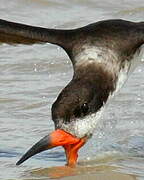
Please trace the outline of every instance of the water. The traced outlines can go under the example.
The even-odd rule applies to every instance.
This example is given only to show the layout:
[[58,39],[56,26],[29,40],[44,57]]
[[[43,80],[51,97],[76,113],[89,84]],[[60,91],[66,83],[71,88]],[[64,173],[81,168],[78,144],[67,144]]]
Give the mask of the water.
[[[144,79],[143,81],[144,68],[143,63],[137,68],[119,94],[108,107],[91,140],[80,150],[79,166],[75,169],[63,167],[65,160],[64,151],[60,148],[56,148],[33,157],[22,165],[18,167],[14,166],[16,162],[29,147],[54,129],[53,123],[51,120],[51,113],[50,109],[52,104],[63,87],[68,83],[72,76],[72,66],[65,52],[56,46],[48,44],[27,46],[23,45],[13,46],[2,44],[0,46],[0,145],[0,179],[20,179],[44,179],[60,177],[63,179],[108,179],[128,179],[126,180],[136,179],[140,180],[144,179],[144,111],[144,95],[143,91],[144,87]],[[117,1],[97,0],[75,0],[71,1],[61,0],[15,0],[11,1],[7,0],[0,0],[0,17],[4,19],[19,22],[47,27],[58,28],[70,28],[79,27],[98,20],[114,18],[120,18],[135,21],[143,21],[144,11],[143,0],[121,0]]]

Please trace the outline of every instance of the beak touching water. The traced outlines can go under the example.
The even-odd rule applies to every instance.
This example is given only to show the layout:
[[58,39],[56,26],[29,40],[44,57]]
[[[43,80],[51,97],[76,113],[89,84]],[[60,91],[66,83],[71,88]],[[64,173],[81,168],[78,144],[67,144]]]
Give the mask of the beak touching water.
[[78,151],[86,142],[87,138],[85,137],[80,139],[80,138],[75,137],[72,135],[62,130],[58,129],[48,135],[43,138],[28,150],[16,164],[17,165],[19,165],[23,163],[23,162],[36,154],[37,154],[43,151],[53,148],[57,146],[63,146],[65,150],[67,161],[67,165],[73,167],[75,166],[77,161],[78,155]]

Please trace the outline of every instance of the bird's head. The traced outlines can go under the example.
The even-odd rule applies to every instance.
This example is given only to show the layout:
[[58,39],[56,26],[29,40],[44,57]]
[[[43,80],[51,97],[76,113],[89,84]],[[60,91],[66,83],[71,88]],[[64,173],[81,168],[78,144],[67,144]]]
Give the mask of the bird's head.
[[89,73],[87,72],[87,76],[82,74],[78,76],[74,76],[73,80],[64,88],[52,106],[52,119],[55,125],[55,131],[43,138],[36,144],[19,160],[17,164],[20,164],[32,156],[42,151],[58,146],[62,146],[64,147],[67,159],[67,164],[70,166],[74,166],[76,163],[78,155],[78,151],[80,147],[84,145],[89,137],[93,134],[93,131],[100,116],[102,108],[104,104],[107,100],[109,93],[112,88],[110,84],[111,79],[103,80],[103,76],[104,76],[101,72],[96,74],[98,76],[93,76],[95,72],[90,71]]

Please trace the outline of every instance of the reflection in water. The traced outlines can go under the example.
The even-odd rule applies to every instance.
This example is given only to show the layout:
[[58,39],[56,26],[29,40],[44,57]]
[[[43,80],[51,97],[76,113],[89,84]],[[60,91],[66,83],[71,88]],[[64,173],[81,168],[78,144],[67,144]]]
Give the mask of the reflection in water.
[[38,177],[42,177],[45,176],[43,177],[57,178],[69,176],[73,176],[77,174],[77,172],[76,174],[77,170],[76,168],[72,168],[65,166],[58,166],[60,167],[55,167],[40,169],[35,170],[31,171],[31,174]]
[[85,179],[105,180],[109,180],[107,179],[114,180],[134,180],[136,179],[135,176],[127,175],[128,174],[123,174],[116,172],[113,171],[118,168],[111,166],[102,165],[100,166],[92,166],[88,167],[84,166],[79,166],[75,168],[72,168],[64,166],[48,168],[43,169],[39,169],[31,171],[31,173],[32,175],[40,180],[42,177],[57,178],[62,178],[68,180],[72,179],[71,180],[77,179],[82,180],[80,179],[87,180]]
[[[137,157],[136,158],[122,155],[123,154],[114,153],[110,152],[112,153],[107,154],[109,153],[104,154],[98,158],[90,160],[80,161],[76,167],[74,168],[69,167],[65,166],[61,166],[45,168],[39,168],[26,171],[24,175],[25,179],[27,176],[27,180],[33,179],[43,180],[48,178],[49,179],[58,179],[56,178],[63,180],[78,180],[76,179],[85,180],[132,180],[136,180],[139,174],[139,176],[143,176],[143,167],[140,167],[143,162],[143,158]],[[135,172],[130,172],[131,167],[136,170],[137,174],[137,176],[136,177]]]

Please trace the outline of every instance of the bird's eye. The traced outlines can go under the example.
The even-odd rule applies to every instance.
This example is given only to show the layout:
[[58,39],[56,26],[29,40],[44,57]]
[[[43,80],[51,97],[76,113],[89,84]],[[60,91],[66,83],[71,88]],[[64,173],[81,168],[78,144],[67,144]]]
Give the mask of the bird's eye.
[[84,103],[81,107],[77,107],[74,111],[75,118],[76,117],[78,118],[84,116],[88,113],[89,109],[89,107],[87,103]]
[[84,115],[86,115],[88,113],[89,107],[87,103],[85,103],[81,106],[81,110]]

